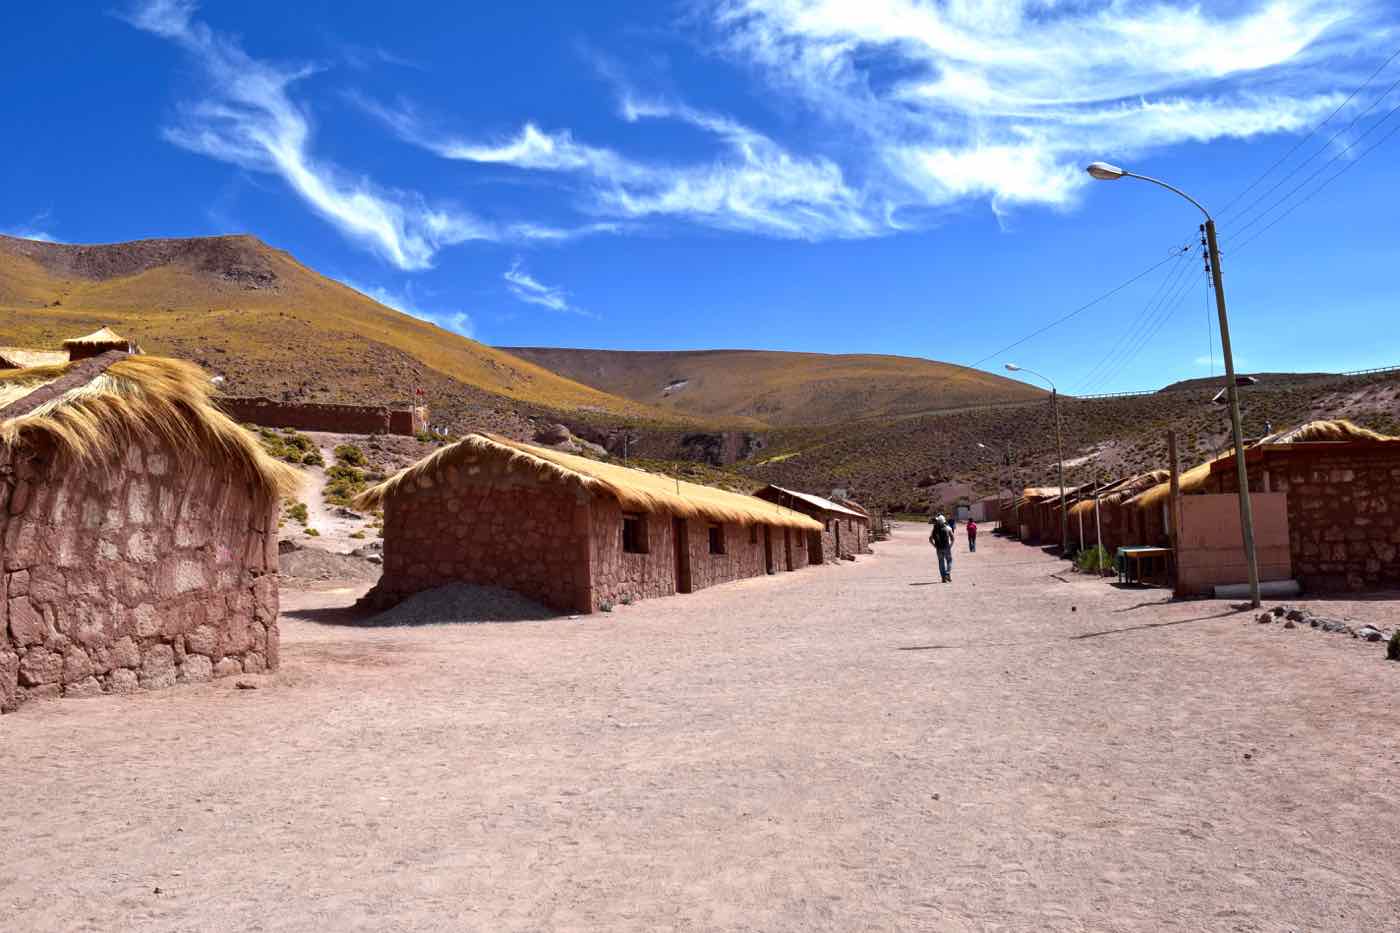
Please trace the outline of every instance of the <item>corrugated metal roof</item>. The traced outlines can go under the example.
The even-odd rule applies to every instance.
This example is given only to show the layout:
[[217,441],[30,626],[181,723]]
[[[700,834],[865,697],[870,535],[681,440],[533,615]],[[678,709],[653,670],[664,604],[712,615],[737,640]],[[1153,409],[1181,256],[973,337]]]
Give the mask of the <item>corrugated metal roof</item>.
[[840,505],[827,499],[814,495],[800,492],[771,484],[767,488],[775,490],[823,510],[847,515],[857,518],[866,519],[866,515]]

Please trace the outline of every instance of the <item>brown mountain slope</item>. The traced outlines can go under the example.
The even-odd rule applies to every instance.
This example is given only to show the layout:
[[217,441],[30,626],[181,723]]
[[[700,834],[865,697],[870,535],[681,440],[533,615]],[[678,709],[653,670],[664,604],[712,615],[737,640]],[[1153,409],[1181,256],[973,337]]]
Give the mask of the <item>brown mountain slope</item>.
[[572,381],[531,363],[389,308],[298,263],[291,255],[250,236],[162,239],[98,245],[64,245],[0,236],[0,344],[48,346],[108,323],[148,351],[195,359],[224,375],[230,392],[346,402],[409,399],[420,385],[430,399],[451,397],[450,409],[520,404],[559,410],[675,423],[688,420]]
[[543,348],[505,348],[511,353],[603,391],[676,412],[717,419],[756,418],[774,426],[826,423],[903,415],[989,403],[1037,399],[1045,395],[1040,389],[986,372],[924,359],[883,355],[836,355],[749,350],[649,352]]

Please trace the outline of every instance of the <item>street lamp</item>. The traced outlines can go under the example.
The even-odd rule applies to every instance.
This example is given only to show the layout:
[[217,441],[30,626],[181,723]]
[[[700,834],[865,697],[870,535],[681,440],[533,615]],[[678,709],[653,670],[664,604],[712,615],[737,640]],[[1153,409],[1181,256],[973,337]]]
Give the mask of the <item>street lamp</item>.
[[1085,170],[1096,180],[1113,180],[1128,177],[1146,181],[1171,191],[1195,205],[1205,217],[1203,228],[1206,235],[1210,267],[1216,300],[1225,370],[1226,391],[1230,408],[1239,490],[1239,500],[1242,535],[1247,565],[1251,603],[1254,608],[1260,607],[1258,568],[1240,410],[1221,271],[1215,222],[1204,206],[1180,189],[1157,179],[1131,172],[1105,162],[1093,162]]
[[[1015,478],[1012,466],[1011,452],[1009,447],[1003,447],[1003,462],[1007,469],[1007,481],[1012,500],[1013,522],[1015,536],[1018,540],[1020,536],[1018,496],[1015,489]],[[986,450],[993,450],[989,446],[981,442],[977,442],[977,447]]]
[[1041,379],[1051,386],[1052,394],[1052,401],[1056,430],[1060,500],[1060,518],[1062,554],[1068,555],[1069,551],[1068,542],[1069,542],[1064,479],[1064,465],[1061,424],[1058,403],[1058,394],[1054,383],[1047,377],[1033,370],[1009,362],[1005,364],[1006,370],[1013,372],[1025,372]]

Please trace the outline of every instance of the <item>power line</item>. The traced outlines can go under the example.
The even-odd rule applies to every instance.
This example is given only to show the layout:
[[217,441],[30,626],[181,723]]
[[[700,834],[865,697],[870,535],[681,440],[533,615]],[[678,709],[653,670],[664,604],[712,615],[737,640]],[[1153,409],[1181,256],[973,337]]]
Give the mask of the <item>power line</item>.
[[[1243,210],[1247,213],[1330,147],[1337,139],[1350,130],[1365,116],[1377,107],[1396,87],[1400,87],[1400,77],[1392,84],[1344,127],[1335,133],[1315,152],[1296,166],[1287,174],[1267,190],[1250,202]],[[1293,193],[1296,187],[1239,229],[1244,229],[1256,222]],[[1328,162],[1334,161],[1360,139],[1349,144]],[[1396,111],[1392,109],[1379,123]]]
[[[1364,132],[1311,174],[1268,208],[1240,227],[1233,230],[1232,237],[1237,237],[1263,219],[1283,204],[1291,197],[1308,184],[1383,124],[1392,116],[1400,111],[1400,104],[1398,104],[1377,120]],[[1288,210],[1307,199],[1309,195],[1292,205]],[[1366,150],[1368,154],[1375,147],[1374,145]],[[1380,142],[1390,137],[1388,133]],[[1358,159],[1349,164],[1355,164]]]
[[1232,254],[1236,254],[1277,224],[1298,208],[1318,194],[1332,182],[1345,173],[1381,145],[1400,132],[1400,123],[1384,136],[1337,172],[1327,178],[1316,188],[1290,206],[1267,225],[1257,231],[1231,250]]
[[1115,368],[1100,380],[1099,385],[1110,383],[1120,375],[1145,347],[1149,345],[1181,305],[1193,282],[1191,276],[1184,276],[1179,282],[1174,291],[1163,303],[1154,321],[1149,324]]
[[[1167,257],[1150,266],[1118,285],[1047,324],[967,366],[968,369],[975,369],[988,361],[1000,356],[1017,347],[1112,297],[1178,257],[1181,253],[1175,248]],[[946,380],[953,377],[942,377]]]
[[1315,125],[1288,150],[1285,154],[1262,173],[1244,189],[1237,194],[1218,212],[1218,216],[1223,216],[1245,195],[1288,159],[1325,125],[1333,119],[1393,61],[1400,56],[1400,49],[1397,49],[1371,73],[1363,83],[1354,89],[1340,105],[1322,121]]
[[1211,312],[1211,295],[1213,291],[1213,284],[1208,280],[1204,293],[1207,329],[1209,367],[1210,365],[1210,376],[1214,378],[1214,322]]
[[[1127,327],[1106,354],[1085,376],[1079,384],[1082,391],[1102,384],[1104,376],[1120,355],[1127,350],[1146,328],[1150,326],[1156,315],[1174,292],[1183,274],[1191,264],[1184,261],[1178,263],[1163,279],[1157,290],[1150,297],[1131,325]],[[1176,250],[1177,258],[1189,256],[1191,248],[1187,246]]]

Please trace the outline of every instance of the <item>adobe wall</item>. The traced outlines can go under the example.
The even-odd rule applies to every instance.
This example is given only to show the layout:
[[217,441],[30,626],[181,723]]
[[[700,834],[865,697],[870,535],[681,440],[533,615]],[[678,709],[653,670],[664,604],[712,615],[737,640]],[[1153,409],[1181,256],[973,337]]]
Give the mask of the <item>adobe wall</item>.
[[[1289,455],[1273,453],[1262,463],[1248,465],[1251,492],[1263,491],[1266,471],[1271,491],[1286,493],[1291,555],[1295,576],[1310,591],[1347,591],[1400,586],[1400,457],[1394,449],[1370,452],[1355,449],[1332,452],[1320,451]],[[1212,492],[1238,492],[1238,483],[1234,469],[1213,475],[1207,488]]]
[[726,554],[710,554],[709,547],[708,523],[703,519],[690,519],[689,524],[689,546],[692,592],[721,583],[749,577],[766,575],[762,526],[758,527],[757,543],[751,541],[749,527],[730,524],[722,525]]
[[149,441],[129,447],[120,460],[83,469],[55,456],[47,445],[0,448],[0,710],[11,710],[26,700],[63,696],[84,697],[209,680],[213,676],[276,669],[279,657],[276,522],[276,502],[245,478],[172,451],[161,442]]
[[591,608],[597,610],[603,602],[618,604],[625,598],[636,599],[673,595],[677,592],[676,559],[672,518],[669,513],[641,514],[646,530],[647,553],[628,553],[623,550],[622,533],[623,510],[616,500],[600,496],[590,503],[590,541],[592,581]]
[[412,436],[427,429],[427,409],[421,406],[403,409],[392,409],[386,406],[370,406],[307,402],[301,403],[276,401],[265,397],[245,397],[221,396],[214,400],[235,421],[269,427],[357,434],[395,434]]
[[456,582],[505,587],[560,611],[591,612],[589,504],[585,494],[560,479],[536,476],[534,472],[492,456],[445,467],[434,476],[420,477],[397,490],[385,503],[383,569],[381,579],[365,598],[368,604],[384,609],[415,593]]

